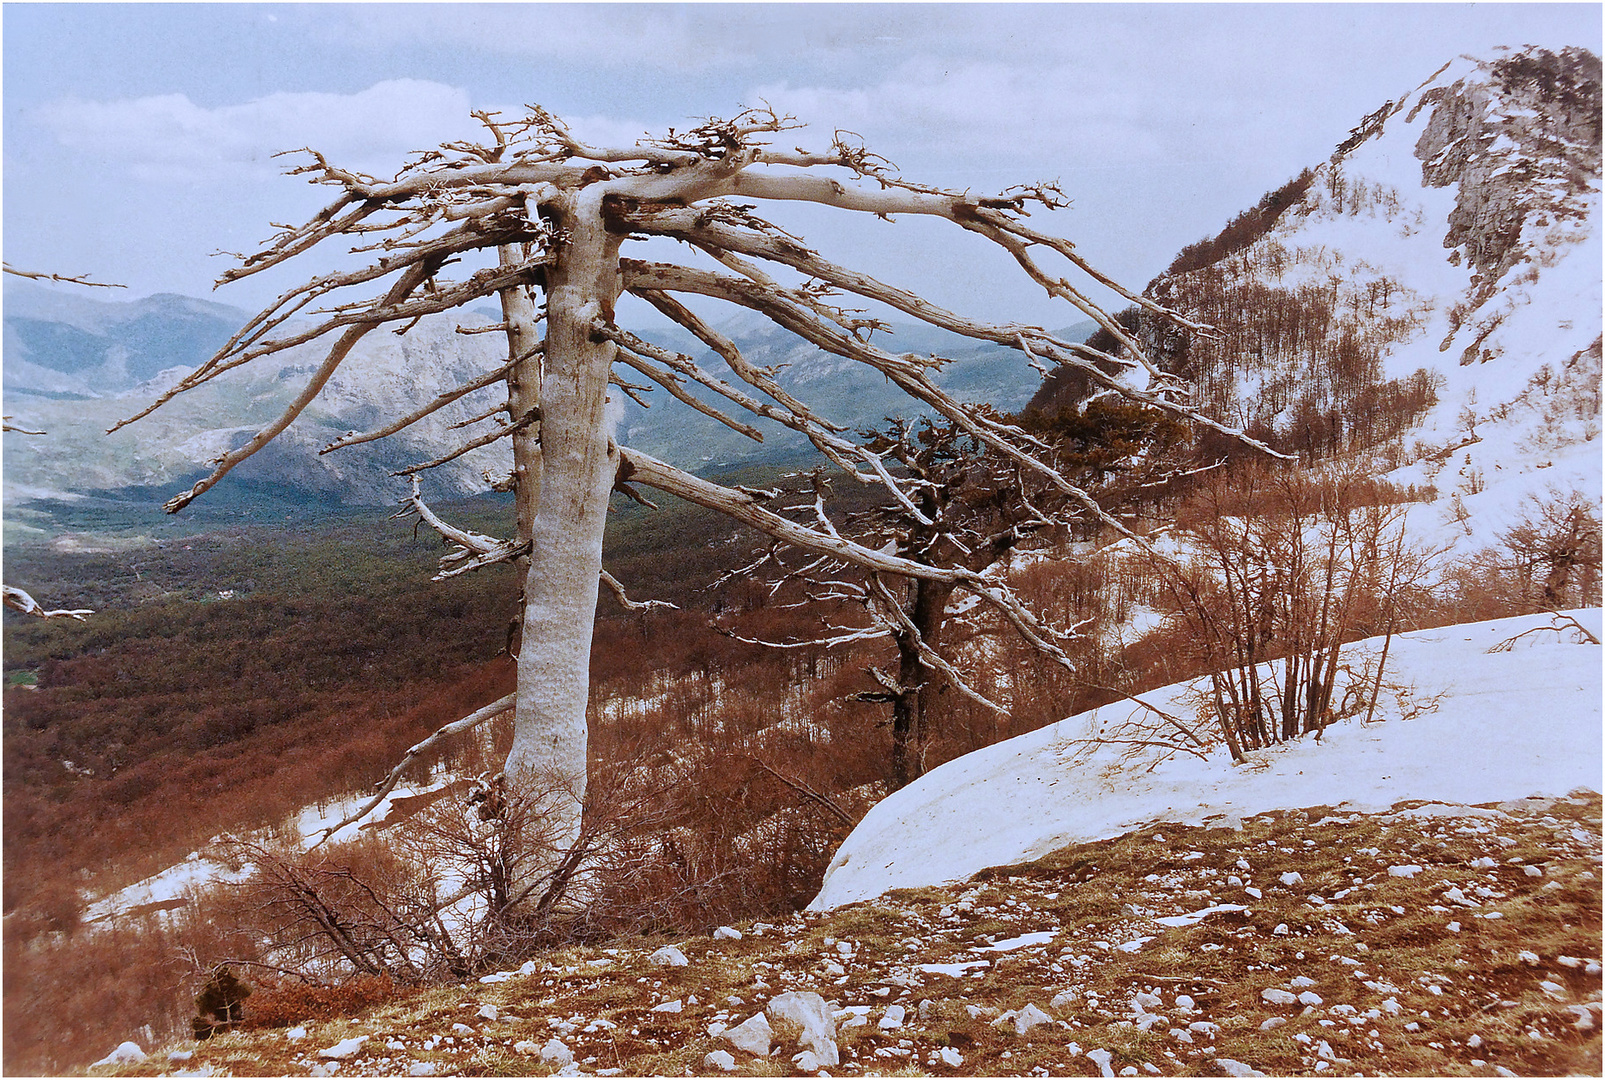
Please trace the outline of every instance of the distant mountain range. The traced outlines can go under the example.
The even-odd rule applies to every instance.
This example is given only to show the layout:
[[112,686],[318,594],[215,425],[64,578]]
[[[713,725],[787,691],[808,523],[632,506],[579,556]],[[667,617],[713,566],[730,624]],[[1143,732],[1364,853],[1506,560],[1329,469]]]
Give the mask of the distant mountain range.
[[[1190,246],[1149,287],[1150,295],[1217,330],[1191,336],[1132,311],[1129,317],[1161,362],[1188,378],[1204,411],[1310,455],[1371,453],[1376,470],[1467,498],[1512,475],[1598,493],[1601,371],[1600,63],[1590,52],[1528,49],[1454,61],[1361,119],[1335,152],[1240,214],[1218,236]],[[8,435],[4,445],[5,500],[178,490],[278,414],[322,355],[311,345],[240,369],[108,438],[102,432],[212,353],[249,316],[224,305],[167,294],[121,304],[8,277],[4,295],[4,407],[17,426],[48,431],[48,436]],[[458,335],[456,327],[492,323],[498,314],[485,309],[423,320],[405,335],[369,334],[302,419],[230,478],[348,505],[391,503],[405,490],[393,470],[431,458],[471,436],[450,427],[493,409],[500,390],[479,390],[394,438],[321,456],[316,451],[348,431],[372,429],[499,363],[506,347],[497,334]],[[780,367],[779,382],[834,421],[859,429],[908,411],[909,400],[875,373],[808,346],[749,312],[722,327],[756,364]],[[697,471],[797,459],[809,449],[797,434],[762,422],[764,443],[754,443],[657,390],[648,409],[627,402],[619,433],[628,444]],[[884,341],[890,349],[951,357],[938,379],[954,396],[1011,410],[1077,396],[1073,378],[1043,380],[1012,353],[922,325],[896,325]],[[473,494],[507,471],[506,447],[478,449],[427,475],[432,495]],[[701,344],[675,328],[641,335],[721,368]],[[1094,328],[1085,323],[1058,332],[1079,339]]]
[[[4,406],[15,426],[49,433],[42,436],[8,433],[4,444],[5,501],[138,494],[180,490],[201,474],[210,460],[242,443],[284,407],[322,357],[315,343],[248,366],[178,397],[150,416],[109,436],[103,433],[209,357],[250,317],[243,309],[164,293],[131,302],[108,301],[8,277],[4,295]],[[346,432],[371,430],[500,363],[506,346],[497,334],[463,335],[456,328],[489,324],[497,315],[488,309],[426,318],[402,336],[377,332],[366,337],[312,406],[283,436],[238,469],[233,476],[345,504],[394,503],[406,490],[393,470],[437,456],[473,435],[450,428],[494,408],[499,390],[494,386],[469,395],[398,436],[320,456],[317,451]],[[877,374],[806,345],[764,319],[737,317],[722,327],[756,364],[781,367],[779,381],[837,423],[864,428],[910,412],[911,401]],[[625,442],[690,469],[790,460],[809,449],[798,434],[760,420],[765,442],[754,443],[660,391],[642,396],[651,409],[627,401],[620,432]],[[963,400],[988,402],[1006,411],[1021,408],[1040,385],[1040,376],[1013,352],[924,326],[896,326],[884,341],[900,352],[938,353],[952,359],[937,381]],[[507,448],[502,445],[478,449],[425,475],[434,494],[461,495],[482,491],[508,469]],[[707,349],[686,334],[673,330],[643,330],[640,335],[719,367]],[[1094,328],[1086,323],[1059,332],[1079,340]]]

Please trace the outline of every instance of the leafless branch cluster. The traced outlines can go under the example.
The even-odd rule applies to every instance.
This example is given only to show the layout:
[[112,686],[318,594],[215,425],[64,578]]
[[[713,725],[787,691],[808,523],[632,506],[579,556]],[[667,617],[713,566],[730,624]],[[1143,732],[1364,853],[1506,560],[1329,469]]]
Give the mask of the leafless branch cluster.
[[[1210,671],[1206,707],[1236,762],[1247,752],[1310,733],[1319,736],[1334,718],[1362,713],[1374,716],[1393,635],[1409,621],[1411,605],[1421,598],[1439,554],[1410,546],[1403,528],[1404,508],[1370,502],[1364,481],[1354,476],[1321,477],[1243,469],[1233,477],[1218,476],[1204,486],[1179,533],[1192,552],[1165,564],[1159,571],[1170,603],[1191,630],[1199,668]],[[1341,649],[1347,643],[1372,634],[1383,636],[1383,645],[1375,665],[1350,671]]]

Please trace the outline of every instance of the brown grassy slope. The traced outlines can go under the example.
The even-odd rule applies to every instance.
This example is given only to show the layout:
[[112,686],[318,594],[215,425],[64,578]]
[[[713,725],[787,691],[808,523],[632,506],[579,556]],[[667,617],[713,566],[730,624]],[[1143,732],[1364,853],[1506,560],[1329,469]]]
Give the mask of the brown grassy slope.
[[[179,1066],[161,1052],[123,1075],[205,1067],[243,1074],[304,1075],[325,1061],[317,1052],[350,1037],[369,1037],[338,1075],[404,1074],[421,1066],[448,1075],[549,1075],[538,1049],[558,1038],[588,1074],[660,1075],[716,1072],[704,1056],[730,1047],[713,1025],[739,1023],[784,990],[810,990],[862,1013],[868,1022],[837,1030],[843,1058],[834,1075],[1099,1075],[1094,1051],[1108,1051],[1111,1070],[1164,1075],[1224,1075],[1243,1064],[1270,1074],[1543,1075],[1600,1073],[1600,797],[1578,792],[1564,800],[1528,800],[1444,816],[1404,802],[1387,814],[1347,814],[1327,808],[1272,813],[1210,829],[1159,824],[1111,841],[1069,846],[1035,863],[984,872],[966,884],[909,891],[772,926],[753,926],[742,940],[682,940],[688,967],[657,967],[647,959],[658,941],[542,954],[531,976],[431,991],[345,1020],[314,1022],[301,1040],[280,1029],[231,1034],[180,1049],[194,1054]],[[774,1075],[794,1072],[788,1043],[767,1059],[733,1050],[739,1074]],[[1052,1018],[1022,1035],[993,1024],[999,1013],[1031,1004]],[[1224,904],[1245,905],[1172,928],[1155,921]],[[891,1004],[907,1010],[903,1023],[880,1026]],[[653,1008],[677,999],[678,1013]]]

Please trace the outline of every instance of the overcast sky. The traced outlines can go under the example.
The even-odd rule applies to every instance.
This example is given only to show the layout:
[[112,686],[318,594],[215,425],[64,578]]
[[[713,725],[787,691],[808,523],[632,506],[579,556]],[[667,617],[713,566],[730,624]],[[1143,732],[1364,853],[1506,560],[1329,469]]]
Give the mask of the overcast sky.
[[[16,268],[92,275],[129,284],[128,297],[175,291],[251,308],[329,264],[305,263],[295,274],[209,289],[228,262],[212,252],[249,250],[277,222],[305,219],[330,192],[281,175],[273,153],[310,144],[337,162],[389,176],[406,152],[474,133],[469,110],[540,103],[597,140],[623,140],[764,102],[817,126],[811,144],[823,146],[834,128],[851,128],[913,180],[949,187],[998,190],[1018,181],[1059,179],[1075,205],[1042,221],[1114,276],[1139,288],[1185,244],[1210,234],[1267,190],[1323,159],[1364,114],[1416,87],[1453,56],[1511,45],[1602,47],[1600,4],[1062,5],[309,4],[4,4],[4,259]],[[1004,264],[946,252],[928,225],[855,223],[816,213],[797,224],[821,252],[923,290],[974,315],[1068,324]]]

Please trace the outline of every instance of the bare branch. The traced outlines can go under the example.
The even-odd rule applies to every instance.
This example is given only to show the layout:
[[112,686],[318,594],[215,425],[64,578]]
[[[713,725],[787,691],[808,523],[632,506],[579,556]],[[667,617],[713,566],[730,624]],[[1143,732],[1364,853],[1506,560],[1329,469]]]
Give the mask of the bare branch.
[[[234,467],[254,454],[290,425],[318,394],[353,347],[379,323],[367,322],[352,327],[343,334],[309,381],[278,420],[263,429],[244,446],[226,455],[219,461],[210,475],[197,482],[188,492],[176,496],[164,505],[166,513],[176,513],[215,484]],[[388,306],[399,302],[428,277],[427,267],[414,267],[405,273],[386,294],[383,304]]]
[[671,610],[679,610],[678,606],[672,603],[660,600],[632,601],[628,596],[622,584],[612,575],[604,569],[601,573],[600,581],[612,591],[619,603],[628,611],[644,611],[659,607]]
[[421,408],[394,422],[372,432],[348,434],[330,443],[318,452],[322,454],[353,445],[374,441],[396,433],[415,423],[443,407],[475,391],[491,385],[505,378],[515,365],[510,362],[468,383],[443,393]]
[[376,794],[355,811],[337,824],[325,829],[311,847],[315,848],[347,826],[360,820],[381,803],[385,797],[394,788],[409,765],[423,754],[448,738],[462,733],[505,714],[514,708],[516,694],[509,694],[460,719],[447,724],[409,749],[387,777],[376,786]]
[[0,586],[3,591],[3,601],[5,606],[23,613],[45,618],[67,617],[79,621],[85,621],[85,617],[94,613],[93,609],[45,609],[28,593],[22,589],[10,586]]
[[109,283],[90,280],[87,275],[70,276],[17,269],[8,264],[0,264],[4,273],[32,280],[45,280],[91,287],[114,288],[127,288],[127,286],[119,283]]
[[870,595],[878,602],[872,609],[880,617],[893,623],[898,631],[910,638],[924,664],[942,673],[960,693],[984,707],[1007,718],[1012,712],[1006,707],[994,702],[971,687],[960,673],[942,656],[925,642],[918,629],[900,604],[877,575],[870,575]]
[[824,808],[849,828],[853,827],[858,823],[831,799],[800,780],[783,774],[755,756],[748,754],[748,759],[760,769],[794,791]]
[[455,449],[430,461],[409,466],[391,474],[397,476],[410,475],[436,467],[462,456],[474,449],[490,444],[539,422],[541,415],[539,408],[531,410],[522,417],[512,423],[499,425],[497,429],[468,441]]

